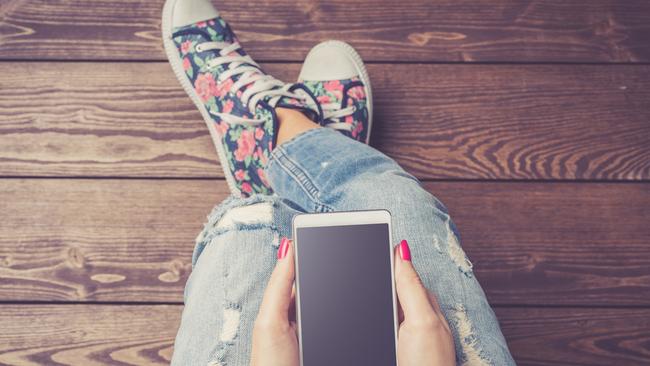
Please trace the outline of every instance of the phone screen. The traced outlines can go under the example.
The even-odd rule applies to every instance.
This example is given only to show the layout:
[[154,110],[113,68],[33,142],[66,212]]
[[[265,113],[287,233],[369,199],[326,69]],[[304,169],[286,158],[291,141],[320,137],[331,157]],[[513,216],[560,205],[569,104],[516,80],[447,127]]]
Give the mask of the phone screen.
[[296,228],[298,273],[298,302],[300,317],[301,342],[303,365],[311,366],[352,365],[395,366],[396,362],[394,310],[393,305],[391,266],[391,249],[388,223],[358,225]]

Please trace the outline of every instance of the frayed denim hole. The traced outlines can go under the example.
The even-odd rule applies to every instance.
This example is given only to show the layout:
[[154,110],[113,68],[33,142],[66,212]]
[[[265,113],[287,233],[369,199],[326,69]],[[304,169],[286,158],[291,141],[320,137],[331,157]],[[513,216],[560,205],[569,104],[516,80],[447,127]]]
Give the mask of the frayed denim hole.
[[441,254],[443,253],[442,247],[441,246],[440,241],[437,236],[433,236],[433,245],[437,252]]
[[[231,196],[215,207],[208,216],[208,219],[201,233],[198,235],[192,259],[192,266],[194,266],[198,260],[205,247],[214,241],[215,237],[220,235],[227,231],[241,228],[248,229],[244,226],[239,226],[249,222],[264,223],[270,226],[273,219],[273,212],[275,208],[275,204],[278,199],[276,196],[255,195],[245,198]],[[228,228],[224,222],[220,227],[220,223],[224,217],[228,217],[228,223],[233,223]],[[256,215],[256,207],[263,207],[262,215]],[[229,214],[232,210],[239,211],[241,216],[234,214]],[[264,206],[256,206],[256,205],[267,204]]]
[[233,344],[238,335],[239,328],[241,317],[241,307],[238,303],[229,302],[224,305],[223,311],[223,325],[221,331],[219,335],[219,342],[229,345]]
[[466,366],[488,366],[493,364],[488,358],[483,350],[480,348],[478,336],[476,335],[475,330],[467,310],[463,304],[456,304],[451,309],[451,321],[454,329],[456,330],[459,341],[462,354],[459,360],[459,365]]
[[224,228],[214,230],[213,234],[213,238],[212,242],[214,242],[217,237],[220,237],[228,233],[236,232],[241,231],[248,231],[261,230],[268,229],[276,231],[278,230],[277,226],[273,223],[262,223],[246,224],[236,223],[231,226]]
[[245,198],[230,196],[220,204],[216,206],[208,216],[206,226],[207,229],[217,226],[222,217],[232,210],[257,204],[264,203],[272,204],[277,198],[273,196],[255,194],[249,197]]
[[239,335],[241,320],[241,307],[239,304],[225,300],[222,309],[222,325],[219,333],[214,336],[217,337],[217,344],[211,352],[208,358],[207,366],[227,366],[227,361],[228,352],[235,343]]
[[212,227],[217,230],[234,227],[238,225],[259,224],[268,224],[273,222],[273,218],[274,206],[273,202],[258,202],[243,206],[233,207],[229,210],[221,215],[220,219]]
[[436,244],[439,249],[442,246],[439,240],[442,239],[443,243],[446,244],[447,254],[456,265],[460,271],[468,277],[473,277],[473,265],[462,248],[453,223],[448,215],[445,215],[445,222],[444,231],[440,239],[436,238],[434,241],[434,247]]

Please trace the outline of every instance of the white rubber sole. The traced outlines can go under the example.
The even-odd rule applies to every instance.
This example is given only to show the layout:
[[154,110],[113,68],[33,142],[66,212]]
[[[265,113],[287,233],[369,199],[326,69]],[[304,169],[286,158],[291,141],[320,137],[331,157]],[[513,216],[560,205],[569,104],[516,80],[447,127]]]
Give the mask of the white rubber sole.
[[366,94],[368,113],[368,120],[367,135],[365,143],[368,144],[370,139],[373,120],[372,118],[373,114],[373,107],[372,90],[369,77],[366,69],[361,57],[353,47],[347,43],[337,40],[328,40],[313,47],[308,54],[307,57],[312,53],[322,47],[328,46],[329,47],[335,47],[343,51],[347,55],[354,65],[358,73],[360,79],[366,88]]
[[225,153],[225,147],[223,146],[222,139],[215,127],[214,122],[207,109],[204,105],[184,71],[181,58],[179,57],[177,48],[172,39],[172,28],[173,10],[175,5],[178,0],[167,0],[164,5],[162,19],[162,35],[164,47],[166,54],[173,71],[183,88],[200,112],[207,126],[211,136],[212,141],[216,148],[228,186],[232,194],[240,196],[241,192],[236,186],[235,180],[230,170],[230,166]]

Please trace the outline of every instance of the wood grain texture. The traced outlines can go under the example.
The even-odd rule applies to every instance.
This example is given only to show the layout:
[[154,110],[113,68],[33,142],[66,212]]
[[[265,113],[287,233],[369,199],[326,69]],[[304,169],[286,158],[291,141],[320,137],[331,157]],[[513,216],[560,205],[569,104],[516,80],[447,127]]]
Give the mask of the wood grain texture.
[[0,195],[4,213],[0,225],[0,275],[3,300],[90,301],[182,301],[182,290],[190,271],[193,243],[213,205],[226,198],[228,190],[223,181],[59,180],[5,180],[0,183]]
[[[8,365],[36,364],[41,365],[168,365],[173,351],[173,341],[183,307],[171,305],[145,305],[135,306],[93,305],[1,305],[0,322],[4,326],[0,336],[0,363]],[[496,308],[496,312],[509,345],[518,365],[527,366],[566,365],[647,365],[650,360],[650,319],[650,309],[586,309],[564,308]]]
[[[410,172],[423,179],[458,179],[649,180],[650,173],[650,66],[558,65],[370,65],[376,105],[372,144],[395,159]],[[0,176],[223,177],[214,149],[200,115],[175,79],[168,65],[163,63],[0,63]],[[294,80],[300,67],[295,64],[271,64],[266,67],[273,74],[286,80]]]
[[[222,14],[231,24],[248,50],[259,60],[284,60],[301,61],[311,46],[325,39],[342,39],[352,43],[367,61],[452,61],[465,62],[482,61],[533,62],[546,61],[569,62],[649,62],[650,56],[647,34],[650,30],[650,3],[643,0],[592,0],[587,2],[578,0],[553,0],[541,1],[495,0],[487,2],[444,0],[433,2],[414,0],[395,1],[387,0],[269,1],[247,2],[224,0],[217,5]],[[138,60],[164,60],[160,38],[160,18],[163,1],[137,0],[98,1],[94,0],[53,1],[41,0],[5,0],[0,7],[0,59]]]
[[[72,301],[181,302],[184,284],[190,271],[190,261],[193,242],[213,204],[226,197],[226,187],[223,181],[201,180],[71,180],[63,179],[30,180],[10,179],[0,181],[0,267],[0,301]],[[428,182],[424,186],[447,204],[460,230],[464,247],[475,265],[476,274],[493,304],[543,305],[650,305],[650,227],[646,224],[650,213],[650,191],[648,184],[502,183],[448,183]]]
[[173,349],[173,342],[182,310],[182,306],[148,305],[133,306],[87,305],[1,305],[0,310],[0,320],[3,330],[0,334],[0,364],[7,365],[169,365]]
[[650,305],[650,229],[647,224],[650,213],[650,184],[542,183],[446,183],[426,182],[425,187],[445,203],[459,229],[464,247],[474,263],[478,278],[493,303],[503,304],[590,305]]
[[496,308],[495,311],[514,358],[518,365],[537,366],[557,365],[572,366],[648,365],[650,361],[650,309],[530,308]]

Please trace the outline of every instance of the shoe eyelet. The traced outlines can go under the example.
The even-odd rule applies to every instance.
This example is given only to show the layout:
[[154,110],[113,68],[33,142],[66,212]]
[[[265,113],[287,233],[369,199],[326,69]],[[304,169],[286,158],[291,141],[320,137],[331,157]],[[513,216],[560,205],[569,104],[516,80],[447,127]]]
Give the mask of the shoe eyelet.
[[197,44],[195,48],[195,51],[198,52],[202,52],[203,50],[202,44]]

